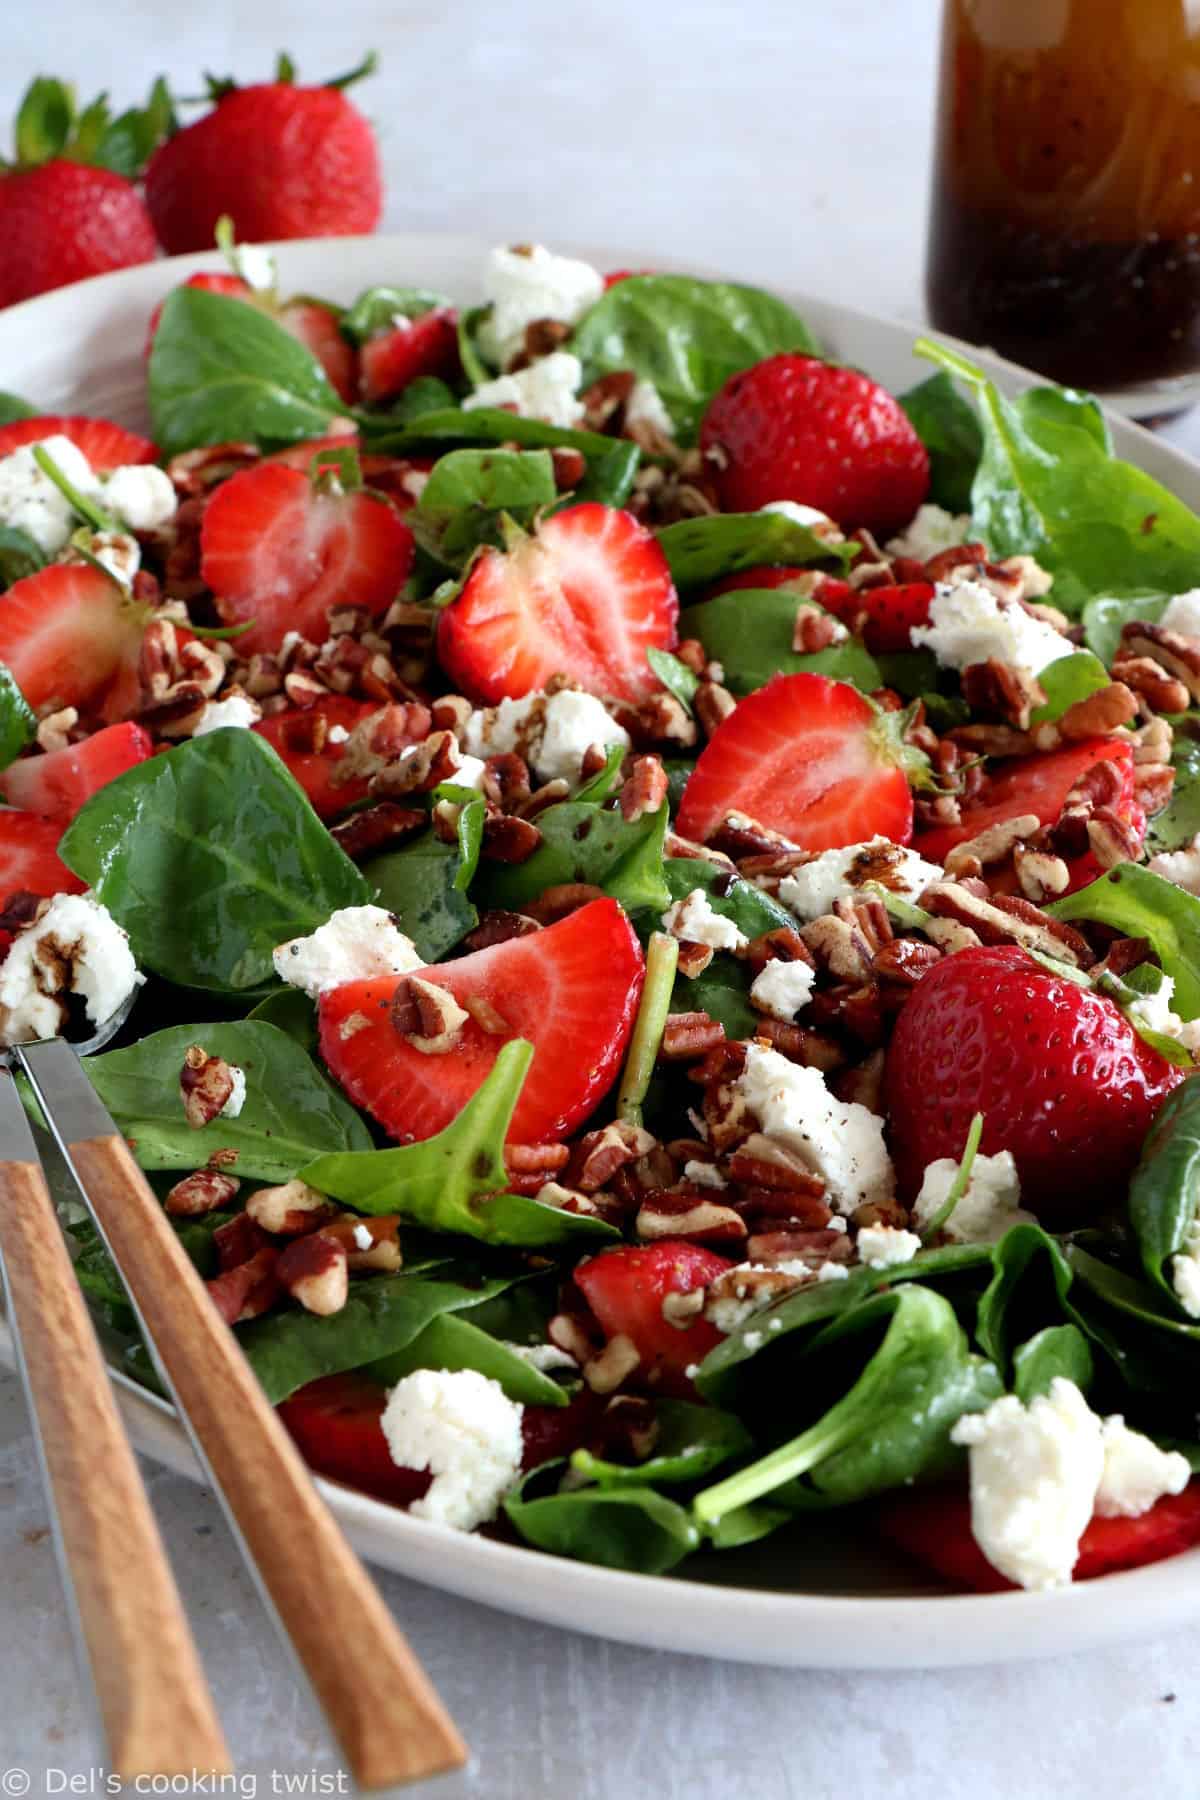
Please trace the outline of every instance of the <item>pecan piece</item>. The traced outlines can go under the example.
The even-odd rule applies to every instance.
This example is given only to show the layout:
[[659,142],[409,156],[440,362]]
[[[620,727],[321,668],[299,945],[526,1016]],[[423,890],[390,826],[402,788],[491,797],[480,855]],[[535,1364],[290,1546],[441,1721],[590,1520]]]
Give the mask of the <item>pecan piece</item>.
[[241,1185],[238,1179],[211,1169],[204,1169],[189,1175],[173,1185],[165,1197],[165,1210],[173,1216],[184,1217],[200,1216],[227,1206],[238,1193]]
[[646,1155],[656,1148],[657,1141],[651,1133],[639,1126],[623,1121],[614,1121],[604,1127],[586,1134],[570,1153],[568,1184],[585,1192],[594,1192],[607,1184],[618,1170]]
[[356,814],[331,828],[332,837],[352,860],[359,860],[389,845],[396,844],[423,828],[426,822],[426,814],[417,808],[406,808],[390,801],[383,801]]
[[199,1045],[193,1045],[187,1050],[180,1076],[180,1091],[188,1125],[198,1130],[219,1116],[235,1092],[235,1079],[232,1066],[219,1057],[211,1056]]
[[667,1061],[690,1061],[702,1056],[722,1043],[725,1037],[724,1027],[705,1012],[699,1010],[668,1015],[659,1051],[659,1059]]
[[448,991],[415,975],[408,975],[398,983],[391,1002],[390,1015],[393,1028],[417,1050],[430,1055],[446,1054],[454,1047],[469,1016]]
[[535,852],[542,842],[542,833],[536,826],[526,819],[508,815],[495,815],[484,820],[481,857],[506,864],[519,864],[525,862]]
[[260,1189],[248,1197],[245,1210],[248,1217],[263,1230],[273,1235],[296,1236],[311,1231],[333,1217],[336,1210],[325,1196],[297,1177],[284,1184]]
[[613,1393],[640,1365],[640,1355],[632,1340],[624,1334],[616,1334],[600,1353],[589,1356],[583,1366],[584,1379],[591,1391],[600,1394]]
[[230,1326],[261,1316],[273,1306],[281,1291],[277,1274],[278,1252],[272,1245],[258,1250],[246,1260],[206,1281],[205,1286],[221,1317]]
[[651,1190],[644,1199],[636,1217],[635,1232],[643,1241],[656,1241],[663,1238],[709,1243],[740,1243],[747,1235],[746,1223],[733,1208],[717,1202],[694,1186],[690,1191]]
[[619,793],[618,802],[622,816],[627,823],[635,823],[648,814],[658,812],[666,800],[668,792],[668,778],[660,758],[653,755],[638,755],[633,758],[628,773]]
[[346,1253],[348,1270],[354,1272],[396,1273],[402,1266],[403,1261],[399,1237],[400,1215],[379,1215],[367,1219],[354,1214],[342,1214],[321,1227],[322,1235],[341,1245]]
[[341,1310],[348,1297],[348,1256],[341,1243],[321,1230],[293,1240],[279,1255],[274,1269],[280,1284],[305,1310],[320,1316],[330,1316]]
[[1039,816],[1030,814],[999,822],[985,829],[973,838],[955,845],[945,857],[946,875],[978,874],[981,868],[1003,863],[1019,844],[1035,835],[1040,828]]
[[542,928],[539,921],[525,914],[501,909],[496,909],[482,914],[479,925],[466,935],[464,946],[472,951],[491,947],[496,944],[527,935]]

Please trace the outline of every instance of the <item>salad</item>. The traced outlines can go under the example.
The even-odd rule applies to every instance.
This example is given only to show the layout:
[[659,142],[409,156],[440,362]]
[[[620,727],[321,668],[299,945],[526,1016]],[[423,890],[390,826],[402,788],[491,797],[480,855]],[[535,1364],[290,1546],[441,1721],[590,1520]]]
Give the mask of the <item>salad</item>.
[[[759,289],[674,275],[601,271],[533,245],[494,251],[474,309],[418,287],[374,286],[348,308],[279,294],[270,256],[224,237],[228,271],[191,277],[147,323],[148,436],[4,396],[0,440],[0,1037],[11,1044],[132,1010],[116,1047],[84,1064],[271,1399],[314,1469],[447,1528],[490,1530],[557,1554],[647,1573],[823,1524],[834,1507],[959,1589],[1051,1588],[1164,1557],[1200,1541],[1200,1082],[1200,518],[1112,451],[1101,410],[1086,394],[1040,386],[1010,401],[956,351],[922,342],[932,373],[899,398],[826,357],[794,310]],[[74,1221],[79,1279],[140,1380],[155,1380],[119,1279],[88,1222]]]

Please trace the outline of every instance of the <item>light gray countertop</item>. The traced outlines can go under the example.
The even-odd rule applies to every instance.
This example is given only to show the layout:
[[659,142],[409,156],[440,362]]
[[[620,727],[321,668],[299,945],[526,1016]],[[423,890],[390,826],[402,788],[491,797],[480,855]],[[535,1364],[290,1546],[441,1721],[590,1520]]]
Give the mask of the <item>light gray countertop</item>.
[[[737,8],[718,0],[516,0],[504,9],[475,0],[293,0],[284,14],[246,0],[111,0],[103,7],[60,0],[21,12],[19,32],[9,32],[0,86],[7,118],[32,73],[58,72],[127,105],[161,68],[192,92],[201,68],[259,78],[283,41],[310,79],[342,70],[373,44],[384,54],[383,74],[359,93],[380,127],[390,184],[385,228],[476,232],[492,242],[526,239],[634,246],[760,280],[804,288],[907,319],[918,319],[936,5],[933,0],[752,0]],[[877,1675],[788,1672],[633,1650],[511,1619],[387,1573],[380,1584],[477,1754],[471,1773],[419,1791],[482,1800],[905,1800],[1084,1799],[1151,1791],[1167,1800],[1196,1795],[1200,1751],[1200,1627],[1164,1641],[1025,1666]],[[59,1792],[98,1764],[92,1720],[74,1670],[33,1451],[16,1380],[0,1375],[0,1795],[25,1791],[1,1771],[26,1769],[32,1794]],[[235,1753],[258,1794],[282,1790],[270,1774],[324,1774],[328,1793],[338,1764],[312,1706],[293,1680],[208,1491],[148,1467],[152,1493]],[[1200,413],[1171,433],[1200,450]]]

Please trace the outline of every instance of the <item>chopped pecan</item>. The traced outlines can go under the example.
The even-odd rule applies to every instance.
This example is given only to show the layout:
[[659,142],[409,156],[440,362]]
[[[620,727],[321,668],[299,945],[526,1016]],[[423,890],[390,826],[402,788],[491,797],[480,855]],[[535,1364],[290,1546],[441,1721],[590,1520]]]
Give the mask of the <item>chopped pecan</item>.
[[1125,654],[1122,650],[1112,664],[1112,675],[1138,696],[1151,712],[1177,713],[1187,710],[1190,698],[1190,690],[1184,681],[1173,676],[1159,659],[1154,656]]
[[699,1058],[722,1043],[725,1037],[724,1026],[703,1011],[697,1010],[684,1013],[670,1014],[667,1018],[659,1051],[659,1059],[667,1061],[690,1061]]
[[692,1186],[675,1191],[656,1189],[646,1195],[636,1217],[635,1232],[644,1242],[667,1238],[694,1242],[739,1244],[747,1235],[746,1223],[733,1208],[715,1201],[702,1189]]
[[187,1124],[195,1129],[200,1129],[219,1116],[234,1094],[235,1080],[232,1066],[219,1057],[211,1056],[199,1045],[192,1045],[187,1050],[180,1076],[180,1090]]
[[[557,1183],[551,1179],[565,1168],[570,1152],[566,1144],[534,1145],[507,1144],[504,1149],[506,1178],[512,1190],[519,1193],[536,1196],[546,1186],[556,1187]],[[562,1204],[552,1197],[542,1199],[544,1204]]]
[[738,860],[747,856],[776,855],[785,852],[798,852],[800,847],[779,833],[738,812],[728,813],[711,836],[711,846]]
[[923,904],[935,917],[952,919],[974,931],[983,944],[1016,943],[1081,967],[1089,967],[1095,959],[1084,938],[1061,921],[1050,918],[1026,900],[1015,897],[999,896],[987,901],[971,893],[961,881],[933,884],[923,897]]
[[359,860],[389,845],[395,844],[424,828],[428,818],[424,812],[415,808],[406,808],[390,801],[382,801],[332,827],[331,834],[342,850],[353,860]]
[[220,1316],[231,1326],[260,1316],[274,1305],[281,1291],[277,1273],[279,1253],[274,1246],[268,1246],[258,1250],[248,1258],[205,1282],[205,1286]]
[[653,693],[635,705],[627,702],[614,704],[611,709],[636,746],[644,748],[668,747],[674,750],[693,747],[698,739],[696,724],[680,701],[665,689]]
[[812,602],[802,600],[797,607],[793,626],[792,651],[798,654],[813,654],[845,641],[849,635],[846,626],[837,618]]
[[1102,869],[1111,869],[1124,862],[1137,861],[1141,855],[1142,834],[1132,825],[1111,808],[1098,808],[1087,820],[1087,832],[1089,845]]
[[908,988],[914,987],[941,959],[941,952],[936,946],[911,938],[901,938],[883,946],[872,959],[872,974],[881,981]]
[[[451,782],[462,760],[454,734],[449,731],[432,733],[419,743],[405,750],[397,760],[388,762],[369,778],[370,794],[394,798],[416,792],[430,792],[442,783]],[[336,780],[343,759],[331,778]]]
[[1174,737],[1173,728],[1165,718],[1153,717],[1144,725],[1129,735],[1133,746],[1135,765],[1148,764],[1153,765],[1167,763],[1171,755]]
[[755,1130],[731,1153],[727,1165],[730,1178],[733,1182],[819,1198],[825,1193],[825,1181],[800,1159],[764,1133]]
[[755,976],[772,960],[801,961],[812,967],[816,967],[812,955],[797,929],[785,926],[775,928],[750,941],[744,954],[744,958]]
[[537,787],[521,806],[519,812],[522,819],[531,820],[549,807],[567,799],[571,793],[570,784],[563,778],[556,778]]
[[402,978],[395,989],[390,1006],[390,1018],[394,1030],[421,1053],[431,1055],[442,1055],[454,1048],[469,1015],[446,989],[415,975]]
[[173,1216],[184,1217],[200,1216],[227,1206],[238,1193],[241,1185],[238,1179],[211,1169],[203,1169],[187,1176],[172,1186],[165,1198],[165,1210]]
[[512,1027],[490,1000],[481,994],[464,996],[462,1003],[469,1016],[489,1035],[500,1036],[511,1035]]
[[857,1207],[850,1216],[856,1229],[875,1226],[886,1226],[897,1229],[906,1228],[909,1224],[909,1214],[899,1201],[892,1199],[875,1202],[866,1202]]
[[465,947],[472,951],[486,948],[527,935],[542,928],[537,920],[525,914],[501,909],[496,909],[482,914],[479,925],[468,934],[464,940]]
[[[1179,684],[1185,687],[1192,701],[1200,701],[1200,642],[1160,625],[1142,621],[1131,621],[1122,628],[1120,653],[1114,663],[1114,676],[1118,660],[1123,660],[1126,654],[1135,659],[1150,658]],[[1185,709],[1169,706],[1154,709],[1173,712]]]
[[930,919],[925,928],[925,935],[946,955],[953,954],[965,949],[978,947],[982,941],[974,930],[957,920],[949,917],[935,918]]
[[838,1042],[820,1032],[768,1016],[759,1016],[755,1022],[755,1036],[766,1040],[784,1056],[802,1066],[816,1067],[823,1072],[830,1072],[842,1066],[846,1060],[846,1052]]
[[72,739],[72,732],[78,724],[79,716],[77,709],[72,706],[55,711],[39,720],[36,733],[36,741],[40,749],[49,753],[67,748]]
[[581,393],[580,400],[584,408],[584,424],[592,431],[603,431],[613,422],[623,417],[623,412],[632,393],[636,378],[632,371],[615,371],[601,377]]
[[695,979],[706,970],[713,961],[714,949],[709,945],[685,939],[678,939],[677,968],[679,973],[689,979]]
[[395,1273],[401,1269],[403,1260],[399,1236],[400,1215],[379,1215],[369,1218],[361,1218],[354,1214],[342,1214],[321,1227],[322,1234],[342,1246],[346,1254],[349,1272]]
[[259,459],[261,453],[255,443],[232,441],[204,446],[177,454],[166,464],[166,472],[179,493],[188,497],[201,496],[234,473]]
[[737,703],[732,693],[719,681],[710,679],[701,681],[694,698],[693,704],[697,720],[706,737],[711,738],[719,727],[734,711]]
[[485,819],[483,827],[481,855],[485,859],[506,864],[519,864],[528,860],[542,843],[542,834],[538,827],[526,819],[500,814]]
[[595,1352],[598,1333],[593,1321],[586,1322],[576,1314],[564,1311],[554,1315],[547,1324],[547,1338],[557,1348],[572,1356],[577,1363],[582,1365],[590,1359]]
[[745,1248],[746,1260],[767,1265],[782,1261],[800,1261],[815,1271],[827,1262],[849,1262],[852,1250],[846,1231],[828,1228],[807,1230],[775,1230],[750,1236]]
[[602,1351],[589,1357],[583,1364],[584,1380],[592,1392],[600,1394],[612,1393],[639,1368],[641,1360],[640,1355],[632,1340],[623,1333],[611,1338]]
[[658,812],[668,797],[668,776],[660,758],[653,755],[640,755],[633,758],[619,793],[619,808],[626,823],[635,823],[648,814]]
[[529,768],[524,758],[514,751],[499,753],[486,759],[482,788],[485,798],[503,812],[518,812],[531,797],[532,789]]
[[348,1297],[348,1259],[346,1250],[336,1239],[321,1230],[293,1240],[279,1254],[275,1269],[280,1285],[306,1310],[319,1316],[329,1316],[341,1311]]
[[604,897],[602,888],[584,883],[565,883],[548,886],[528,907],[527,915],[540,925],[548,925],[554,923],[595,900]]
[[248,1198],[245,1209],[248,1216],[264,1231],[276,1236],[296,1236],[311,1231],[336,1215],[336,1209],[325,1196],[297,1177],[284,1184],[259,1189]]
[[1109,735],[1132,721],[1137,715],[1137,700],[1130,688],[1122,681],[1115,681],[1069,706],[1057,721],[1058,734],[1065,742]]
[[844,1103],[857,1103],[877,1114],[882,1114],[884,1110],[882,1099],[885,1062],[885,1052],[880,1049],[872,1052],[862,1063],[835,1073],[830,1083],[831,1088]]
[[1034,676],[1029,671],[990,657],[985,663],[969,665],[962,673],[963,698],[974,713],[1003,721],[1022,733],[1029,729],[1032,711],[1045,703],[1046,695]]
[[975,837],[955,845],[945,857],[946,875],[978,874],[981,868],[1003,863],[1023,841],[1034,836],[1041,827],[1038,815],[1027,814],[1003,821],[986,828]]
[[656,1148],[657,1141],[652,1134],[643,1128],[624,1121],[614,1121],[602,1128],[587,1133],[570,1153],[568,1184],[586,1192],[593,1192],[607,1184],[618,1169],[646,1155]]
[[[401,757],[404,751],[423,743],[431,729],[431,713],[421,702],[409,701],[384,705],[376,712],[369,715],[351,730],[340,758],[331,773],[330,780],[335,787],[359,780],[372,778]],[[453,741],[457,761],[457,742],[449,732],[435,734],[440,748],[448,737]],[[448,753],[444,758],[447,765],[452,761]]]
[[677,1329],[687,1329],[705,1309],[706,1293],[705,1288],[696,1288],[683,1292],[671,1291],[664,1296],[660,1309],[665,1322]]
[[1176,771],[1169,763],[1139,763],[1135,761],[1134,793],[1137,803],[1147,814],[1151,815],[1161,810],[1169,803],[1174,787]]
[[1018,845],[1013,856],[1014,867],[1022,894],[1037,906],[1066,892],[1070,882],[1070,872],[1067,863],[1053,853]]
[[871,951],[849,920],[830,913],[810,922],[802,928],[801,935],[818,968],[823,968],[842,981],[861,982],[870,974]]

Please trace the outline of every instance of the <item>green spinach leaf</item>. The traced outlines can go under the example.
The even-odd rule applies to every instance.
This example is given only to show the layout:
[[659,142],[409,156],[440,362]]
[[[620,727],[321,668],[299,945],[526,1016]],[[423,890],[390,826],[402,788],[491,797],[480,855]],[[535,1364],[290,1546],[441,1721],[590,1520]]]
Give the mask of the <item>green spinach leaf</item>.
[[1052,1380],[1061,1377],[1071,1381],[1086,1393],[1093,1379],[1094,1363],[1087,1339],[1076,1324],[1065,1324],[1046,1327],[1015,1349],[1013,1357],[1013,1390],[1025,1406],[1036,1396],[1048,1393]]
[[752,693],[777,674],[812,672],[854,685],[864,692],[872,692],[884,684],[878,664],[858,639],[851,637],[816,653],[797,653],[792,648],[799,598],[795,593],[779,588],[734,590],[682,611],[679,623],[681,635],[699,638],[710,656],[723,663],[727,687],[738,696]]
[[476,894],[486,906],[518,910],[547,887],[563,883],[585,883],[596,886],[622,903],[629,913],[651,908],[660,911],[670,902],[661,864],[669,811],[665,805],[631,824],[616,810],[608,810],[585,802],[567,801],[548,808],[536,818],[543,842],[523,864],[485,866],[480,875]]
[[1129,1190],[1129,1214],[1144,1269],[1150,1280],[1178,1306],[1168,1267],[1171,1258],[1186,1249],[1189,1231],[1195,1223],[1200,1196],[1200,1083],[1188,1080],[1176,1087],[1160,1108],[1145,1142]]
[[664,687],[683,705],[691,716],[693,710],[693,703],[700,684],[700,677],[677,657],[666,651],[652,648],[647,651],[647,662]]
[[397,315],[410,320],[451,304],[446,298],[432,291],[414,287],[378,285],[365,290],[342,315],[340,325],[342,333],[358,345],[373,336],[394,329],[394,321]]
[[[705,893],[714,911],[732,920],[747,939],[794,923],[791,915],[767,894],[724,868],[698,859],[668,858],[663,867],[672,902],[682,899],[698,887]],[[719,953],[698,977],[677,976],[671,1011],[703,1010],[724,1026],[729,1038],[753,1036],[759,1020],[748,999],[752,976],[749,966],[730,955]]]
[[558,497],[550,453],[546,450],[510,451],[465,448],[448,452],[437,461],[408,520],[423,550],[451,568],[462,569],[482,543],[501,543],[500,514],[504,514],[527,526],[539,511],[553,504]]
[[899,402],[930,455],[930,500],[955,514],[971,512],[971,489],[982,451],[982,434],[977,416],[944,370],[940,370],[898,398]]
[[1018,1223],[991,1249],[994,1272],[977,1308],[975,1330],[976,1342],[1001,1370],[1007,1372],[1016,1343],[1044,1325],[1061,1323],[1066,1311],[1064,1302],[1071,1283],[1071,1269],[1058,1243],[1038,1225]]
[[577,1450],[571,1458],[572,1471],[603,1487],[624,1486],[674,1485],[698,1480],[729,1459],[752,1449],[749,1433],[737,1418],[714,1408],[681,1401],[660,1400],[654,1410],[659,1433],[651,1455],[641,1464],[627,1465],[600,1458],[585,1450]]
[[1173,747],[1171,760],[1175,770],[1175,782],[1168,805],[1149,820],[1146,838],[1147,850],[1151,853],[1172,851],[1189,846],[1200,831],[1200,741],[1177,736]]
[[664,1573],[701,1545],[701,1534],[685,1509],[648,1487],[595,1487],[528,1498],[528,1492],[549,1465],[529,1476],[505,1502],[506,1517],[522,1538],[544,1551],[607,1567],[648,1574]]
[[607,449],[587,455],[585,473],[571,493],[562,498],[563,507],[593,501],[615,507],[623,507],[630,496],[641,459],[641,451],[636,443],[622,439],[609,439]]
[[23,420],[42,416],[37,408],[16,394],[0,390],[0,425],[5,425]]
[[38,572],[46,566],[46,558],[37,544],[26,532],[11,526],[0,526],[0,588],[8,588],[19,580]]
[[25,699],[7,666],[0,662],[0,770],[7,768],[36,735],[37,721],[34,712]]
[[[1160,1292],[1118,1268],[1093,1255],[1075,1242],[1067,1247],[1066,1256],[1077,1279],[1109,1307],[1142,1325],[1165,1333],[1200,1347],[1200,1324],[1186,1322],[1175,1306],[1169,1310]],[[1170,1379],[1170,1370],[1164,1365],[1162,1371],[1164,1386]]]
[[1134,621],[1157,623],[1172,597],[1162,592],[1147,592],[1130,596],[1118,597],[1103,594],[1088,601],[1082,613],[1085,643],[1107,668],[1117,655],[1123,626]]
[[1047,666],[1037,678],[1046,696],[1046,702],[1031,712],[1031,725],[1056,721],[1071,706],[1109,685],[1110,677],[1104,665],[1091,652],[1084,650],[1062,657]]
[[1089,919],[1112,927],[1124,935],[1148,939],[1165,973],[1175,980],[1173,1007],[1186,1022],[1200,1015],[1200,899],[1140,865],[1121,864],[1084,888],[1053,903],[1047,910],[1065,920]]
[[834,560],[847,567],[857,550],[856,544],[830,545],[807,528],[782,514],[759,511],[745,514],[719,514],[685,519],[659,529],[657,537],[680,591],[713,583],[720,578],[761,566],[801,566]]
[[[363,878],[377,890],[378,903],[394,914],[425,962],[440,961],[478,923],[479,913],[464,891],[474,876],[478,860],[479,840],[475,825],[481,830],[485,803],[476,797],[463,806],[458,843],[446,844],[430,830],[396,851],[385,853],[363,864]],[[470,830],[464,839],[463,824]]]
[[296,988],[285,987],[273,990],[254,1006],[247,1015],[247,1021],[268,1024],[285,1033],[308,1054],[317,1050],[318,1036],[316,1005],[306,994]]
[[549,1374],[538,1369],[511,1344],[503,1341],[477,1326],[464,1312],[440,1313],[412,1342],[362,1372],[385,1387],[392,1387],[407,1375],[421,1368],[452,1371],[470,1369],[498,1382],[510,1399],[526,1405],[566,1406],[569,1392]]

